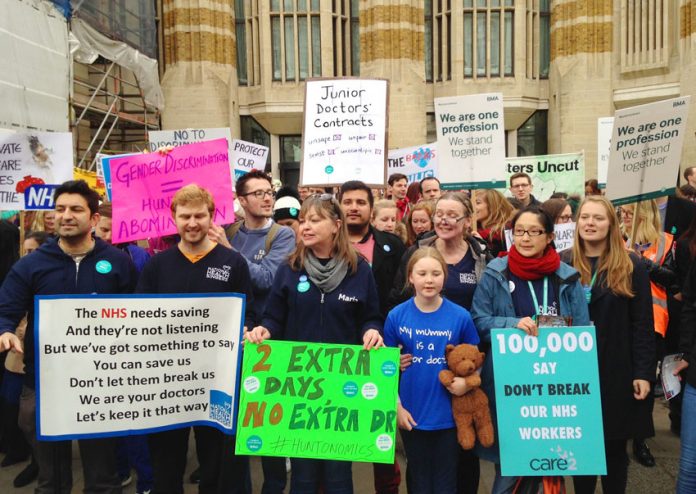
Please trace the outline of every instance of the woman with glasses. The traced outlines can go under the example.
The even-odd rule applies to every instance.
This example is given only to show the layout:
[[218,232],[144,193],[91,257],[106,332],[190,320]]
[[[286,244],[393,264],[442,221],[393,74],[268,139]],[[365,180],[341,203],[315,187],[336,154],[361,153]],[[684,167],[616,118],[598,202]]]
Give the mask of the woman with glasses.
[[[544,316],[565,320],[567,325],[586,325],[590,323],[583,291],[577,271],[561,261],[553,245],[554,224],[550,215],[537,206],[530,206],[518,212],[512,220],[512,226],[514,243],[507,257],[492,260],[484,272],[474,296],[472,314],[482,342],[490,344],[492,328],[519,328],[529,335],[538,336],[537,317]],[[496,444],[487,449],[477,445],[476,451],[480,457],[495,463],[496,473],[492,493],[512,493],[517,481],[516,477],[501,477],[499,452],[497,442],[498,431],[496,430]],[[482,388],[487,394],[494,423],[496,415],[492,359],[488,352],[481,372]]]
[[[626,450],[627,440],[636,434],[646,436],[652,432],[652,425],[637,426],[636,419],[640,414],[641,405],[649,394],[650,384],[655,378],[655,344],[649,278],[638,256],[625,250],[616,214],[612,205],[603,195],[586,196],[578,210],[574,247],[563,256],[580,272],[586,296],[585,301],[596,331],[607,475],[602,477],[603,493],[623,493],[626,488],[628,461]],[[595,493],[596,476],[578,476],[573,478],[575,493]]]
[[564,224],[573,222],[573,215],[571,206],[564,198],[553,198],[542,203],[541,207],[552,217],[554,224]]
[[[260,343],[269,338],[281,340],[347,344],[361,344],[367,349],[383,346],[381,332],[382,324],[377,290],[370,266],[354,249],[349,240],[343,213],[337,201],[329,194],[306,197],[299,214],[300,241],[287,263],[279,267],[266,305],[261,324],[245,334],[245,339],[253,343]],[[351,462],[291,458],[292,468],[291,493],[317,493],[321,483],[324,493],[352,493]]]
[[[470,311],[474,292],[489,259],[485,242],[471,235],[473,208],[469,199],[460,193],[448,191],[437,200],[432,217],[434,233],[426,234],[406,251],[394,281],[394,287],[390,294],[389,304],[391,308],[413,297],[413,291],[406,284],[407,266],[412,255],[421,247],[434,247],[444,259],[447,265],[447,276],[442,294],[445,298]],[[458,467],[458,493],[476,493],[478,489],[479,475],[479,461],[472,452],[460,450],[460,459]],[[406,363],[411,355],[405,355]],[[408,373],[408,367],[403,371]]]

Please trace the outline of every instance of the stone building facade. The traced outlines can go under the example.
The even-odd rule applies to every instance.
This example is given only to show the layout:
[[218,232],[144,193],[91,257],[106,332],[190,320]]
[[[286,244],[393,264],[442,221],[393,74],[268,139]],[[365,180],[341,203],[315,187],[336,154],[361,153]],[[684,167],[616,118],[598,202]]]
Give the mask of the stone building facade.
[[[597,175],[597,118],[610,116],[618,109],[696,92],[696,0],[408,0],[161,0],[162,84],[167,105],[161,122],[164,129],[231,126],[233,135],[269,145],[273,173],[290,182],[295,181],[300,153],[305,79],[312,77],[377,77],[390,79],[389,148],[405,147],[435,141],[433,98],[487,92],[503,92],[508,156],[585,151],[588,178]],[[681,167],[696,165],[696,93],[692,97]]]

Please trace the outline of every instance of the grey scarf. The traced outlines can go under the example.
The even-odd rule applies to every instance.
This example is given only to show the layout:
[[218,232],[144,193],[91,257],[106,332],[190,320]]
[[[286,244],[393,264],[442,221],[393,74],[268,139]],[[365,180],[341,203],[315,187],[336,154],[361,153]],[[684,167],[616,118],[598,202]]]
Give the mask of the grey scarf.
[[307,250],[305,256],[305,269],[310,280],[324,293],[330,293],[341,283],[348,271],[348,263],[344,260],[340,260],[336,257],[332,258],[324,265],[320,262],[310,250]]

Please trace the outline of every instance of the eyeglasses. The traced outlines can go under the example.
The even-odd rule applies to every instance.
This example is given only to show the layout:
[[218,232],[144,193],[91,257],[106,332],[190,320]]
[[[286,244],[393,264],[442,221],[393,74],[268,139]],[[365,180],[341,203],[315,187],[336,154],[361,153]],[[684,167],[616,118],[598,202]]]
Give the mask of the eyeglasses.
[[332,194],[328,193],[324,193],[320,194],[314,194],[310,197],[318,198],[319,200],[326,201],[331,201],[335,198]]
[[531,238],[540,236],[546,233],[545,231],[541,230],[534,229],[534,230],[521,230],[515,229],[517,230],[513,230],[513,236],[518,237],[522,237],[526,234]]
[[561,215],[557,218],[563,223],[567,223],[571,221],[572,221],[572,215]]
[[271,199],[275,198],[276,193],[275,192],[275,191],[271,189],[272,190],[259,190],[242,194],[240,195],[245,196],[253,195],[256,199],[262,200],[268,195]]
[[628,217],[633,217],[634,213],[633,212],[629,210],[621,209],[620,212],[621,215]]
[[445,222],[446,224],[453,225],[468,217],[466,215],[459,217],[452,215],[440,215],[434,214],[432,217],[432,221],[436,224],[441,222]]
[[511,185],[510,188],[513,189],[517,189],[526,188],[530,187],[531,184],[519,184],[515,185]]

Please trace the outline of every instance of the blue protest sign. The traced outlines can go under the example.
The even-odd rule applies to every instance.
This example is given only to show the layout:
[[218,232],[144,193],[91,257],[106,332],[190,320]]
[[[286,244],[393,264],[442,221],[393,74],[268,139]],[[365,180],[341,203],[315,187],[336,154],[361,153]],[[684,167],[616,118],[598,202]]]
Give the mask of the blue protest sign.
[[595,330],[592,326],[580,327],[540,328],[538,337],[529,336],[519,329],[493,329],[491,334],[496,396],[496,404],[502,475],[508,476],[591,475],[606,474],[606,469]]

